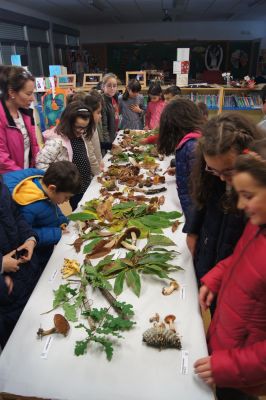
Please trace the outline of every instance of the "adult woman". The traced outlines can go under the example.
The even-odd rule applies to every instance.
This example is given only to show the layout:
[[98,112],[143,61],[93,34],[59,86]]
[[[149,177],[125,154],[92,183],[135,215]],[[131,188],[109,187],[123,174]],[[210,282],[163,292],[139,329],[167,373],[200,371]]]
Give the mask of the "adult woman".
[[33,117],[33,110],[29,107],[34,99],[34,78],[31,73],[20,67],[2,67],[0,75],[0,88],[1,92],[0,103],[0,172],[3,173],[10,171],[31,167],[35,165],[35,158],[39,149],[36,137],[35,128]]

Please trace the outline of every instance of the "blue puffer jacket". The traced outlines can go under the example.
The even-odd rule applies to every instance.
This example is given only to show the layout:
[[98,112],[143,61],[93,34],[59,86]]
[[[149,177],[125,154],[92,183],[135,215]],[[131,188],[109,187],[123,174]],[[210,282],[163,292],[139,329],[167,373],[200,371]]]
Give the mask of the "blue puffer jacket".
[[40,178],[44,175],[44,171],[32,168],[23,170],[15,171],[8,173],[3,176],[4,182],[8,187],[11,193],[13,198],[19,206],[20,211],[27,221],[32,227],[34,231],[38,234],[39,242],[38,246],[42,247],[43,246],[54,245],[60,240],[62,232],[60,226],[65,223],[68,223],[68,219],[63,215],[59,207],[55,204],[51,202],[44,192],[40,183]]
[[192,206],[192,201],[189,192],[189,179],[192,168],[195,158],[195,149],[197,142],[198,137],[200,137],[200,133],[193,132],[186,135],[181,141],[177,147],[175,156],[176,162],[176,179],[178,195],[185,218],[186,222],[182,231],[186,232],[186,226],[188,223]]
[[[20,270],[14,273],[5,274],[0,274],[0,344],[3,347],[8,338],[32,291],[41,273],[36,255],[34,254],[29,262],[20,265]],[[0,178],[0,268],[2,268],[3,257],[23,244],[29,237],[33,236],[38,240],[37,236],[32,230],[19,211],[16,205],[12,200],[7,187],[3,184]],[[5,282],[5,275],[9,275],[13,281],[13,289],[11,294],[9,294]]]
[[214,182],[210,196],[205,207],[201,210],[194,209],[191,213],[187,227],[187,233],[196,234],[198,238],[194,260],[195,269],[198,281],[212,268],[221,260],[231,255],[237,242],[242,234],[246,224],[245,214],[239,211],[234,212],[225,212],[222,204],[226,189],[226,184],[218,178]]

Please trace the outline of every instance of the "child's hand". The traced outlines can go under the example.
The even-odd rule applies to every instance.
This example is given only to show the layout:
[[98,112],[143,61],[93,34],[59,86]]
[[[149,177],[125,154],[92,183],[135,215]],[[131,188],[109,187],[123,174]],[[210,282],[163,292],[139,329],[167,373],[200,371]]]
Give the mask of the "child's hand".
[[5,276],[4,278],[6,286],[7,286],[8,290],[8,294],[9,296],[12,292],[14,284],[12,278],[9,276]]
[[64,223],[60,225],[62,234],[66,234],[70,232],[69,231],[67,227],[67,225],[68,224]]
[[204,358],[203,358],[196,361],[194,365],[195,371],[195,372],[207,385],[211,386],[215,384],[212,374],[211,361],[211,357],[209,356]]
[[187,246],[192,255],[192,257],[194,257],[196,248],[197,241],[198,239],[198,235],[192,234],[187,234],[187,236],[186,240]]
[[147,144],[147,138],[142,138],[144,139],[140,139],[139,142],[141,144],[145,144],[143,145]]
[[199,292],[199,302],[202,309],[204,311],[208,308],[209,308],[215,296],[213,292],[211,292],[209,288],[205,285],[202,285]]
[[3,256],[2,261],[2,263],[3,271],[8,273],[9,272],[17,272],[19,269],[19,265],[18,265],[20,261],[15,258],[14,257],[16,253],[16,250],[14,250],[9,253]]
[[132,104],[132,106],[131,104],[129,108],[132,109],[130,110],[137,113],[141,113],[142,111],[142,109],[136,104]]
[[176,171],[176,168],[174,167],[168,167],[167,169],[163,174],[163,175],[167,174],[171,176],[174,176]]
[[21,246],[17,248],[17,251],[25,250],[25,254],[21,256],[20,257],[18,261],[20,262],[18,263],[25,263],[31,260],[32,256],[36,243],[37,242],[33,239],[28,239],[30,240],[26,240]]
[[100,171],[103,172],[104,170],[105,165],[104,164],[103,159],[100,163]]

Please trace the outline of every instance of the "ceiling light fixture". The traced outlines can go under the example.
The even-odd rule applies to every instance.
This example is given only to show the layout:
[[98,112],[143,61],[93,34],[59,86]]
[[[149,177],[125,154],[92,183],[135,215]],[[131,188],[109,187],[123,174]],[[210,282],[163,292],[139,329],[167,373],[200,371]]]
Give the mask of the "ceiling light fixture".
[[162,9],[162,10],[164,14],[162,18],[162,21],[165,22],[172,22],[172,18],[169,14],[168,9]]
[[104,6],[100,0],[88,0],[88,2],[89,6],[93,7],[99,11],[103,12],[105,7]]

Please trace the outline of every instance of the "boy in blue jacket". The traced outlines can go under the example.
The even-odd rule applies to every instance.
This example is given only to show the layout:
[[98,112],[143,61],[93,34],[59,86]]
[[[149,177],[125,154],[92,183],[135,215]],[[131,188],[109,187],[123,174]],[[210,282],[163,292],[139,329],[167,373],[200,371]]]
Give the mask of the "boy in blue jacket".
[[68,161],[60,161],[50,165],[46,172],[41,170],[32,168],[8,173],[3,176],[4,182],[10,190],[13,199],[19,206],[20,211],[26,220],[37,234],[39,239],[38,245],[36,251],[39,258],[40,265],[44,267],[49,259],[53,251],[54,245],[60,240],[62,233],[66,228],[68,220],[63,214],[58,206],[69,199],[74,194],[79,193],[81,181],[79,173],[76,166],[72,163]]

